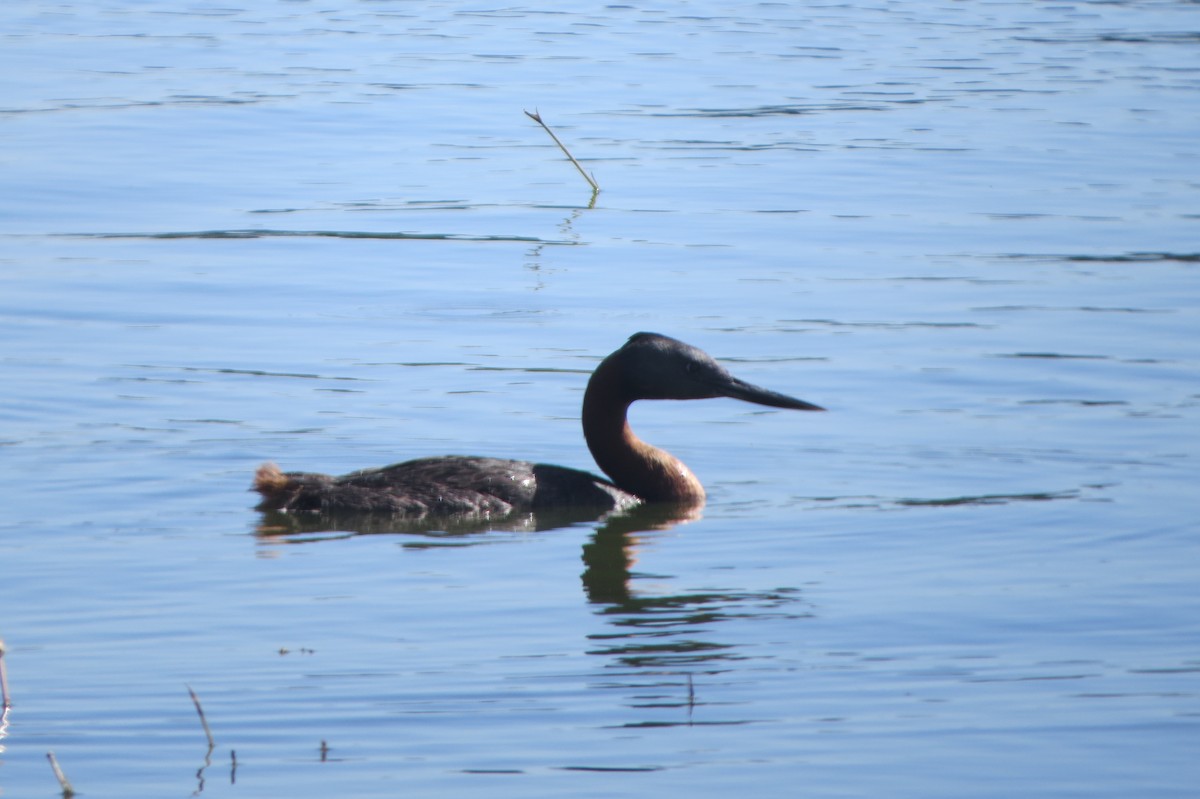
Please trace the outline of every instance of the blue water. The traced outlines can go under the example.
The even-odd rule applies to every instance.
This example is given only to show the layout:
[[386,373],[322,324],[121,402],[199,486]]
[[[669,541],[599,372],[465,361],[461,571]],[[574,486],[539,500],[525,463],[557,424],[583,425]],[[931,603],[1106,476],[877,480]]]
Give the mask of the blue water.
[[[13,796],[58,795],[49,750],[82,796],[687,796],[1188,797],[1200,779],[1200,528],[1200,297],[1197,189],[1200,185],[1200,14],[1193,2],[559,5],[549,10],[442,3],[92,4],[7,3],[0,10],[0,478],[0,627],[12,705],[0,730],[0,789]],[[578,429],[581,389],[597,361],[637,330],[658,330],[707,349],[743,378],[829,407],[829,414],[793,414],[724,401],[635,405],[637,433],[685,459],[710,492],[703,518],[680,524],[648,519],[466,534],[261,536],[247,484],[260,461],[333,473],[430,454],[473,452],[593,468]],[[596,178],[597,196],[523,111],[538,110]],[[196,690],[216,741],[210,751],[187,688]]]

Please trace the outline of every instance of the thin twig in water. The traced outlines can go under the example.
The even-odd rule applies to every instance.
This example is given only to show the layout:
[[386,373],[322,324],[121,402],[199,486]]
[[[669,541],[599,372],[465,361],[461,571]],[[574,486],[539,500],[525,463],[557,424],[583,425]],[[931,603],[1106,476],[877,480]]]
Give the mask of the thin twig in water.
[[195,692],[188,686],[186,686],[197,711],[205,733],[207,738],[210,753],[215,746],[214,739],[208,724],[202,707],[199,699]]
[[694,683],[692,674],[689,672],[687,675],[687,682],[688,694],[687,701],[689,725],[691,721],[695,707],[695,699],[696,699]]
[[599,192],[599,186],[592,176],[588,173],[583,168],[540,116],[539,112],[535,108],[535,112],[524,111],[525,114],[539,124],[550,136],[589,184],[592,189],[594,194]]
[[64,799],[70,799],[75,793],[74,789],[59,765],[53,751],[47,753],[47,757],[55,775],[60,785]]
[[11,706],[8,690],[5,661],[4,660],[5,648],[3,639],[0,639],[0,699],[2,699],[2,707],[6,716],[8,710]]

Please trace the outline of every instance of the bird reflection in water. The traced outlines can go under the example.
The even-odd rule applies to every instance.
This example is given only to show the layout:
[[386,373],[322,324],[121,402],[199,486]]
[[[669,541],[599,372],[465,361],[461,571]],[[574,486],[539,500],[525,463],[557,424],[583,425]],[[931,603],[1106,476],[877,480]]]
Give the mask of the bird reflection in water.
[[[685,520],[673,519],[660,508],[647,506],[614,518],[598,528],[583,549],[582,557],[585,567],[581,577],[586,596],[610,626],[610,631],[588,635],[593,645],[590,654],[612,658],[622,666],[639,671],[651,670],[670,680],[673,676],[688,675],[687,696],[693,695],[689,676],[697,669],[706,674],[728,667],[727,661],[744,660],[748,656],[733,644],[719,642],[714,636],[714,625],[728,620],[772,617],[807,618],[812,613],[795,607],[802,599],[798,588],[780,587],[763,590],[708,588],[667,593],[635,588],[638,578],[653,577],[656,585],[670,579],[670,575],[647,575],[636,572],[637,549],[657,533],[662,532]],[[671,693],[682,706],[679,690]]]
[[[728,661],[746,659],[733,645],[707,639],[713,625],[727,620],[786,615],[798,619],[811,613],[784,608],[802,601],[798,589],[783,587],[760,591],[712,588],[674,593],[655,592],[635,587],[640,576],[636,570],[639,549],[647,539],[700,517],[700,509],[662,503],[647,503],[604,518],[583,546],[581,582],[587,600],[610,625],[609,632],[589,634],[590,654],[613,658],[620,665],[641,671],[654,670],[666,675],[690,674],[692,669],[715,670]],[[267,545],[311,544],[368,533],[407,533],[412,538],[403,545],[407,549],[423,549],[450,545],[465,546],[494,542],[499,528],[472,521],[442,530],[398,529],[395,523],[385,523],[365,517],[335,521],[321,516],[307,518],[301,531],[294,516],[269,513],[258,531],[260,543]],[[504,530],[517,532],[559,528],[581,521],[570,516],[537,516],[544,529],[509,521]],[[657,584],[669,578],[665,575],[653,575]],[[285,524],[271,524],[272,518]]]

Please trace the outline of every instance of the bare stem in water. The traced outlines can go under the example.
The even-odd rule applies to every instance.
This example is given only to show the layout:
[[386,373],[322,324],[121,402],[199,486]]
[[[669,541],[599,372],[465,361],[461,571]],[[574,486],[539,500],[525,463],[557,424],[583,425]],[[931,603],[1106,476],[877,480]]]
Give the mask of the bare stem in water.
[[202,726],[207,738],[210,753],[215,746],[215,742],[199,699],[195,692],[188,686],[186,687],[198,713]]
[[539,124],[549,135],[585,179],[591,187],[593,191],[593,200],[595,194],[599,192],[599,188],[597,183],[591,175],[587,173],[577,160],[573,156],[566,147],[543,120],[535,108],[535,112],[524,111],[525,114]]
[[74,789],[59,765],[53,751],[47,753],[47,757],[55,775],[60,785],[64,799],[70,799],[75,793]]
[[5,646],[2,638],[0,641],[0,700],[2,700],[2,707],[5,715],[7,715],[7,711],[11,706],[8,690],[5,661],[4,662]]

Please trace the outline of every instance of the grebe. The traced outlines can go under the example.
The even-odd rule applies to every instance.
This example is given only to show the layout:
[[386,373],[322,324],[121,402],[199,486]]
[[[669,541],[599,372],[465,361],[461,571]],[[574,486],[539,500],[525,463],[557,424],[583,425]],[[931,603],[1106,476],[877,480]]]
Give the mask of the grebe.
[[583,433],[592,456],[611,481],[582,471],[544,464],[482,457],[450,456],[427,458],[336,476],[282,471],[270,462],[258,468],[252,488],[264,496],[258,510],[331,514],[385,515],[409,520],[466,515],[485,516],[569,506],[620,509],[651,501],[698,507],[706,500],[702,484],[679,459],[637,438],[626,421],[629,405],[640,399],[670,399],[683,400],[728,397],[771,407],[810,411],[825,410],[819,406],[738,380],[704,351],[667,336],[639,332],[601,362],[588,381],[582,408]]

